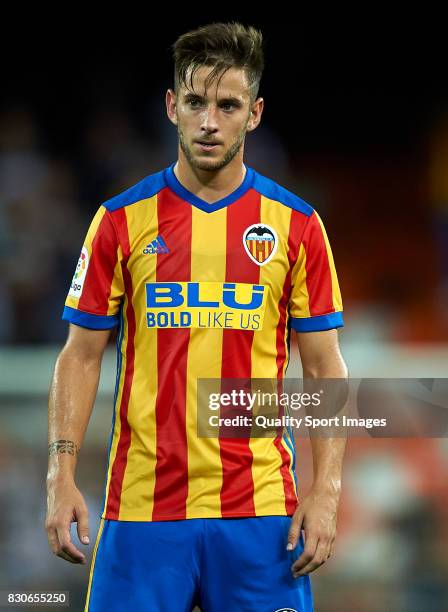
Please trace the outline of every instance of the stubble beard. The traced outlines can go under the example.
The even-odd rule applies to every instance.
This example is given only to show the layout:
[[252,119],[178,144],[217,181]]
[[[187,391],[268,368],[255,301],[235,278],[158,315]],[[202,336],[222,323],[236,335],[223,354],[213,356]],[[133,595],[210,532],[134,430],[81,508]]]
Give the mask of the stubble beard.
[[227,151],[222,159],[216,161],[212,159],[206,160],[199,159],[193,152],[191,147],[187,143],[181,128],[178,124],[178,131],[179,143],[186,158],[191,167],[207,171],[216,171],[228,165],[235,157],[238,153],[244,141],[246,132],[246,125],[242,130],[234,142]]

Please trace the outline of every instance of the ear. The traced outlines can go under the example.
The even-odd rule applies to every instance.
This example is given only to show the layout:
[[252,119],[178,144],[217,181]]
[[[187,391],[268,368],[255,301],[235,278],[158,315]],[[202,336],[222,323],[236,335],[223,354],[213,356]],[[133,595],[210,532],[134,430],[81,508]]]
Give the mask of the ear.
[[168,117],[173,124],[177,125],[176,101],[176,95],[173,89],[168,89],[166,93],[166,108]]
[[251,109],[250,113],[250,117],[247,126],[247,131],[254,131],[259,124],[261,120],[261,116],[264,108],[264,99],[260,97],[253,103]]

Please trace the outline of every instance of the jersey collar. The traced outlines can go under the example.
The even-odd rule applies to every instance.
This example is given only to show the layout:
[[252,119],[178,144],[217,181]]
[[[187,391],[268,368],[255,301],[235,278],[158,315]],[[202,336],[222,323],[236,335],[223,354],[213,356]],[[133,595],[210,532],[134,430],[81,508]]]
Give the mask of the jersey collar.
[[213,203],[209,203],[195,195],[184,187],[177,178],[174,172],[175,162],[172,165],[165,169],[164,173],[166,182],[170,189],[175,192],[178,196],[192,205],[197,207],[205,212],[209,213],[227,206],[231,204],[243,196],[252,186],[254,178],[254,170],[246,166],[246,172],[244,180],[236,190],[224,198]]

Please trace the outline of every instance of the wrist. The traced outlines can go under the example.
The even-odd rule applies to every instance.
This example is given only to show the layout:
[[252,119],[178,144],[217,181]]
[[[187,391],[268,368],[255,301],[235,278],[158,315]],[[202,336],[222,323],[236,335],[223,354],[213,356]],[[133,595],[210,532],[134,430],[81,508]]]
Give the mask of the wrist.
[[52,442],[48,445],[48,452],[49,456],[47,478],[47,486],[51,486],[61,484],[73,484],[77,461],[77,455],[79,451],[79,446],[71,440],[63,439],[59,439]]
[[47,488],[51,488],[56,486],[72,484],[75,484],[74,475],[74,470],[65,468],[66,469],[61,469],[60,465],[55,467],[49,467],[46,478]]
[[47,476],[47,492],[49,493],[53,491],[59,490],[60,488],[64,489],[76,486],[75,481],[73,477],[58,477],[49,479]]
[[324,478],[316,478],[313,482],[311,489],[314,494],[321,495],[331,495],[339,497],[341,493],[341,478],[331,477]]

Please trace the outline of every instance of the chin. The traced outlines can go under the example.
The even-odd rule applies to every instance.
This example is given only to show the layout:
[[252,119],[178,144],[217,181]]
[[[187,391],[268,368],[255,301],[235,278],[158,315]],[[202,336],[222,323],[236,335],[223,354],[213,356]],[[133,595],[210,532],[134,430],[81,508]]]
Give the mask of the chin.
[[195,157],[192,161],[194,166],[199,169],[209,171],[217,170],[221,168],[227,164],[223,158],[215,159],[207,159],[200,157],[199,158]]

